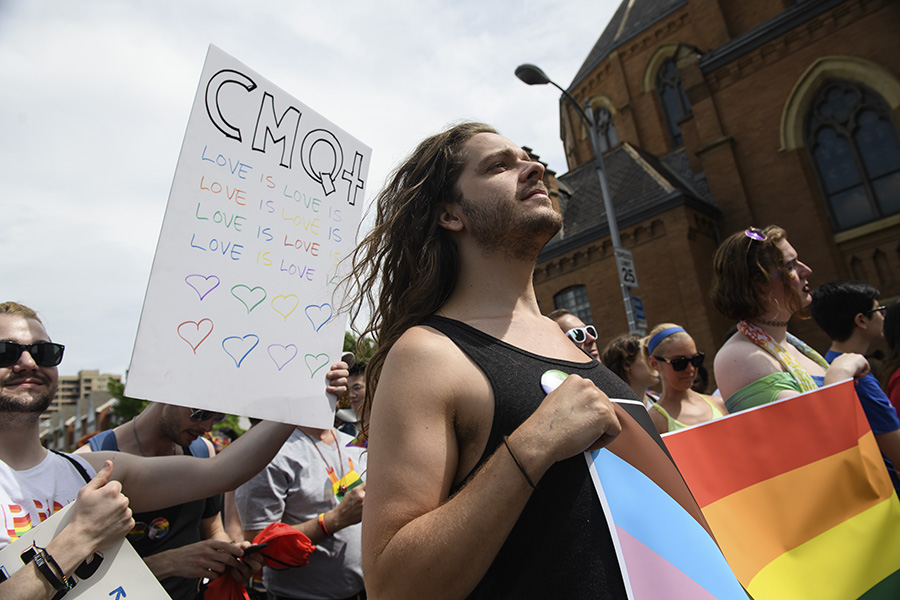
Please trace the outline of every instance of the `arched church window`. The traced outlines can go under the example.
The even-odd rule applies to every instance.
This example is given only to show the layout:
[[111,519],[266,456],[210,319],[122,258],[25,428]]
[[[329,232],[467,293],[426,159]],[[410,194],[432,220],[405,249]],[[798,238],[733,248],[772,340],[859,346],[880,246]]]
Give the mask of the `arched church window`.
[[603,153],[619,144],[619,141],[612,113],[606,108],[601,106],[593,109],[593,116],[594,122],[598,135],[600,149]]
[[674,146],[683,146],[683,138],[678,123],[691,113],[691,106],[681,81],[679,72],[674,58],[670,57],[663,61],[656,75],[656,87],[665,117],[667,128]]
[[554,295],[554,304],[556,309],[565,309],[577,316],[585,323],[593,323],[593,319],[587,292],[585,285],[574,285],[563,290]]
[[900,147],[896,125],[889,107],[882,97],[867,87],[855,82],[844,80],[830,80],[823,84],[810,106],[806,124],[806,142],[835,230],[840,231],[859,226],[900,212]]

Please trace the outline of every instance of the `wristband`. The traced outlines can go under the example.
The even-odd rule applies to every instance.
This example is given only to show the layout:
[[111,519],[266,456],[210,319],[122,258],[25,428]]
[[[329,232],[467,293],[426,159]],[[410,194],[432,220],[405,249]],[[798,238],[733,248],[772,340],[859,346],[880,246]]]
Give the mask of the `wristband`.
[[45,557],[43,550],[35,547],[35,552],[32,560],[43,577],[58,592],[66,592],[70,589],[65,582],[59,579],[53,571]]
[[529,476],[523,466],[513,452],[508,443],[508,436],[503,436],[503,442],[511,457],[521,472],[525,479],[532,489],[535,489],[535,484]]
[[42,554],[50,565],[55,571],[68,590],[74,589],[75,585],[70,579],[66,577],[63,571],[57,562],[46,549],[42,549]]
[[320,513],[317,518],[317,520],[321,528],[328,537],[332,537],[332,535],[328,530],[326,527],[324,520],[324,513]]

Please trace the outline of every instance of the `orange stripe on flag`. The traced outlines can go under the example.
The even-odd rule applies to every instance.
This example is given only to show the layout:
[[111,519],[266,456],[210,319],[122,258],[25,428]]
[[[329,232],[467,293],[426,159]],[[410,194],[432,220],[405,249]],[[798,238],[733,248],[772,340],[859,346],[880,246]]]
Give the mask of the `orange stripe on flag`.
[[[689,429],[665,435],[664,441],[700,506],[704,507],[737,491],[856,446],[860,437],[870,428],[855,393],[852,381],[846,381],[820,390],[739,413]],[[818,433],[813,444],[807,436],[796,436],[794,430],[799,422]],[[745,460],[748,440],[764,440],[768,443],[755,443],[752,449],[753,460]],[[852,402],[844,401],[849,393]]]
[[[707,520],[738,579],[746,586],[756,574],[782,554],[801,545],[893,496],[893,488],[884,470],[884,464],[873,435],[870,431],[859,440],[859,445],[741,490],[703,508]],[[841,555],[836,549],[835,558]]]

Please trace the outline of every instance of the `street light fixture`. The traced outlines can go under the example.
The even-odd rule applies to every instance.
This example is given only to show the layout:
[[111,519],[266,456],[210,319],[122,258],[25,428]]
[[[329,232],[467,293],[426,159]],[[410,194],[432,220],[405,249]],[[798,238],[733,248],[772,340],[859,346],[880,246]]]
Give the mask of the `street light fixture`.
[[515,74],[520,80],[529,85],[544,85],[549,83],[561,91],[563,95],[575,109],[582,121],[588,133],[595,159],[595,166],[601,189],[601,194],[607,216],[608,225],[613,246],[628,326],[631,333],[643,333],[637,325],[632,300],[631,287],[637,287],[637,280],[630,251],[624,249],[621,243],[618,226],[606,177],[600,141],[600,134],[596,126],[589,99],[585,99],[585,108],[582,109],[572,95],[548,77],[543,70],[533,64],[523,64],[515,69]]

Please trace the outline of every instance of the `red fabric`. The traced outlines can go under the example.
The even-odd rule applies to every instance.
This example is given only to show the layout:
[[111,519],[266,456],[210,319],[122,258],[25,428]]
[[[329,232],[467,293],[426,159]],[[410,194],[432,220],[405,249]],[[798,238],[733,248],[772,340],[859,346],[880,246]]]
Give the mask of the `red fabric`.
[[284,569],[290,567],[302,567],[308,563],[309,557],[315,548],[307,536],[291,526],[281,522],[271,524],[254,538],[253,544],[267,543],[267,547],[260,552],[265,559],[266,566],[276,569]]
[[204,600],[250,600],[247,592],[243,584],[237,581],[227,572],[209,582],[203,593]]

